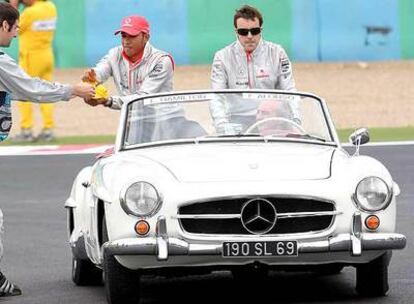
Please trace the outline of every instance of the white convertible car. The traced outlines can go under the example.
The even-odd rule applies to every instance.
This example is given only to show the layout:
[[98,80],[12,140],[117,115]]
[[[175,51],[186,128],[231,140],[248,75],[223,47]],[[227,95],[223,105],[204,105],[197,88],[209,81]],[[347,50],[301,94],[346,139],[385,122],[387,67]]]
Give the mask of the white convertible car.
[[264,274],[269,270],[302,270],[336,274],[345,266],[354,266],[356,270],[356,291],[363,295],[382,296],[388,291],[388,267],[392,250],[405,248],[406,237],[395,232],[396,218],[396,198],[400,191],[387,169],[376,159],[358,154],[359,146],[369,140],[367,129],[359,129],[350,136],[350,141],[356,146],[354,155],[349,155],[341,146],[325,102],[313,94],[266,90],[178,92],[143,96],[124,105],[113,151],[101,155],[93,166],[85,167],[75,179],[70,196],[67,200],[69,239],[73,255],[73,280],[77,285],[100,284],[103,278],[109,303],[136,303],[140,296],[140,277],[144,274],[204,273],[213,270],[229,270],[239,279],[246,275]]

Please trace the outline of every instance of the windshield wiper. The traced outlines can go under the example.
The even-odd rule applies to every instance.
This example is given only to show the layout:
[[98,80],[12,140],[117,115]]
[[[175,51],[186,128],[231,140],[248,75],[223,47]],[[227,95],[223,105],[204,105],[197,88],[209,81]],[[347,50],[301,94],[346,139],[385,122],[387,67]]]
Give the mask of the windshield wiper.
[[246,134],[242,133],[237,133],[239,134],[225,134],[209,135],[198,137],[199,139],[208,138],[225,138],[238,137],[236,138],[245,137],[263,137],[263,136],[257,133],[250,133]]
[[201,140],[206,139],[217,139],[236,138],[246,138],[259,137],[263,139],[263,136],[259,134],[255,133],[256,134],[246,134],[241,133],[237,134],[225,134],[207,135],[194,138],[195,142],[196,143],[197,143]]
[[289,133],[284,137],[294,138],[305,139],[317,140],[318,141],[325,142],[327,141],[323,138],[309,134],[303,134],[293,133]]

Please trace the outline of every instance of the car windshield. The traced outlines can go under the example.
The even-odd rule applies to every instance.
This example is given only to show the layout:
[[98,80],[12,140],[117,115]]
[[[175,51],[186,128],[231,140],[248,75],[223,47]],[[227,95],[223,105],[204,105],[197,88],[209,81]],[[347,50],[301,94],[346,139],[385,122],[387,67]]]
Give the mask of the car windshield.
[[282,92],[247,91],[243,92],[226,91],[216,92],[208,91],[206,92],[181,92],[144,97],[129,103],[126,107],[121,143],[123,148],[128,148],[135,146],[165,143],[189,142],[198,143],[211,140],[254,140],[277,141],[281,140],[302,141],[316,141],[322,143],[334,143],[327,116],[320,100],[312,95]]

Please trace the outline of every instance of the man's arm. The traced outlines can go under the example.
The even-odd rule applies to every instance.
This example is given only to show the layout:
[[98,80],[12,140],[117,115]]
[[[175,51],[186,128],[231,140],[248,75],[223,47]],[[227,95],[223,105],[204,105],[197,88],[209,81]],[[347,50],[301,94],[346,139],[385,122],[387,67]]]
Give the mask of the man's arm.
[[114,109],[120,109],[122,106],[122,104],[134,99],[138,98],[141,94],[149,94],[156,93],[164,91],[171,91],[173,88],[173,63],[171,57],[168,55],[166,55],[159,58],[159,59],[145,79],[144,79],[138,92],[135,94],[124,96],[112,96],[109,101],[106,105]]
[[74,96],[74,95],[82,97],[90,97],[94,95],[94,91],[93,87],[86,85],[77,85],[73,86],[56,83],[52,83],[38,78],[33,78],[26,74],[16,63],[13,59],[3,53],[0,53],[0,91],[3,90],[11,93],[13,100],[27,100],[34,101],[39,103],[44,102],[56,102],[62,100],[68,100]]
[[95,80],[100,83],[102,83],[106,81],[111,75],[112,77],[112,71],[111,60],[115,60],[112,58],[118,56],[117,53],[117,48],[114,48],[109,51],[107,55],[106,55],[102,58],[100,60],[93,69],[86,71],[84,76],[92,70],[94,71],[96,79]]
[[[210,101],[209,106],[210,110],[216,129],[220,130],[228,124],[229,120],[229,115],[225,98],[221,96],[217,96],[217,98]],[[213,61],[211,73],[211,88],[216,90],[225,89],[229,88],[228,83],[228,76],[223,62],[220,55],[216,53]],[[224,131],[219,131],[219,133],[224,133]]]
[[[284,49],[280,48],[278,52],[278,70],[280,71],[276,87],[276,89],[291,91],[296,91],[295,81],[293,76],[293,72],[292,65]],[[290,103],[291,110],[293,118],[297,123],[301,123],[300,107],[299,103],[301,102],[299,97],[294,99]]]
[[214,89],[225,89],[229,87],[228,84],[228,76],[223,62],[218,53],[216,53],[213,61],[211,73],[211,88]]
[[295,81],[293,76],[292,65],[284,49],[280,48],[278,52],[278,70],[279,72],[277,84],[275,89],[278,89],[292,91],[296,91]]

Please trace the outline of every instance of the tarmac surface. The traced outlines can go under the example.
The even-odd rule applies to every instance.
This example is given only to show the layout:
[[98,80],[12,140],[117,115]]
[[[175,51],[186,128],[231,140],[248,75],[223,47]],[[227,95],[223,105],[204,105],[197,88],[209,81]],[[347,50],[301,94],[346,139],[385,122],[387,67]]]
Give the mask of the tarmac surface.
[[[68,196],[74,178],[81,168],[94,162],[94,154],[72,155],[0,156],[0,205],[4,213],[5,221],[5,252],[0,269],[14,282],[18,283],[23,289],[24,296],[0,299],[0,303],[15,304],[25,304],[106,303],[104,287],[76,287],[71,280],[71,256],[66,229],[66,213],[64,209],[64,202]],[[387,297],[359,299],[354,290],[354,269],[349,267],[344,269],[341,274],[332,276],[317,276],[310,274],[272,273],[268,280],[247,282],[243,287],[234,281],[229,273],[222,272],[208,275],[173,278],[150,277],[143,280],[143,296],[142,303],[164,303],[168,302],[191,303],[252,303],[414,303],[414,245],[413,219],[414,211],[414,161],[413,146],[409,145],[402,146],[374,146],[361,148],[361,153],[374,156],[385,164],[401,188],[401,193],[398,198],[397,231],[407,236],[407,247],[403,250],[395,251],[389,270],[390,291]]]

